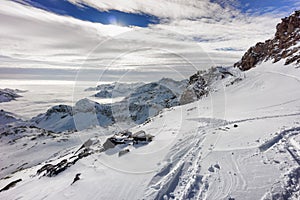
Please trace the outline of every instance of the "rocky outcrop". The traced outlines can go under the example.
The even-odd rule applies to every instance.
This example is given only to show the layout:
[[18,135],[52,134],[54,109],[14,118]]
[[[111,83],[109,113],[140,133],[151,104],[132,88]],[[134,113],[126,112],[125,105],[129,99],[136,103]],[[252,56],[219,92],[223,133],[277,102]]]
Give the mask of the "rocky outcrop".
[[95,153],[96,152],[102,152],[103,150],[102,146],[98,144],[100,141],[96,138],[91,138],[82,144],[82,146],[73,154],[71,154],[66,157],[58,162],[52,163],[48,163],[44,165],[39,169],[37,171],[37,175],[52,177],[53,177],[59,174],[76,163],[78,161],[83,158],[87,157]]
[[71,115],[73,115],[72,108],[71,106],[63,105],[56,105],[58,106],[53,106],[53,107],[47,110],[46,115],[48,117],[52,115],[54,113],[61,113]]
[[106,90],[103,90],[99,92],[94,95],[95,97],[102,98],[112,98],[112,92],[110,92]]
[[22,96],[16,93],[26,92],[24,91],[23,91],[16,89],[12,89],[6,88],[4,89],[0,89],[0,103],[4,102],[8,102],[16,99],[17,98],[21,97]]
[[17,183],[22,181],[22,179],[18,179],[18,180],[13,181],[0,190],[0,192],[2,192],[8,190],[16,185]]
[[181,105],[185,104],[190,103],[197,100],[203,98],[201,97],[207,96],[214,86],[213,86],[217,81],[225,78],[229,76],[234,78],[234,72],[231,72],[232,68],[224,67],[212,67],[211,69],[199,71],[190,77],[189,80],[188,86],[181,96],[180,101]]
[[148,119],[156,115],[164,108],[168,108],[179,105],[179,101],[180,97],[187,86],[188,82],[187,80],[178,81],[171,79],[167,78],[163,78],[156,82],[145,84],[131,91],[130,95],[129,95],[120,102],[113,103],[112,106],[114,118],[117,122],[123,122],[135,124],[140,124],[144,123]]
[[73,165],[79,160],[92,154],[94,152],[88,149],[83,149],[85,150],[81,152],[77,155],[74,155],[73,157],[66,159],[61,160],[59,163],[55,164],[47,164],[37,170],[37,175],[43,174],[41,175],[43,176],[54,177]]
[[293,63],[300,66],[300,44],[299,46],[300,40],[300,11],[296,11],[290,16],[282,19],[282,22],[276,26],[276,31],[275,35],[273,39],[266,40],[265,42],[260,42],[256,44],[256,45],[252,47],[245,53],[240,61],[234,64],[234,66],[239,68],[244,71],[250,69],[254,67],[261,62],[270,60],[275,63],[283,59],[286,65]]
[[168,108],[179,105],[179,100],[175,93],[169,88],[163,85],[156,82],[146,84],[136,89],[130,96],[125,99],[128,103],[129,113],[132,120],[138,124],[143,123],[149,117],[157,115],[159,111],[164,108]]

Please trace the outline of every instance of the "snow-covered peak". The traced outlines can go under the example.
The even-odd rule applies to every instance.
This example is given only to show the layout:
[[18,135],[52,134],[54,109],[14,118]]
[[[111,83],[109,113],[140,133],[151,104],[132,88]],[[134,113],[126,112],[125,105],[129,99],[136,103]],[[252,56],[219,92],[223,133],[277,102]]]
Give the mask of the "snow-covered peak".
[[171,90],[176,96],[180,96],[188,85],[188,80],[184,79],[186,80],[176,81],[170,78],[163,78],[158,81],[158,84],[163,86]]
[[3,125],[18,121],[20,121],[20,119],[18,119],[14,116],[15,115],[11,113],[3,110],[1,108],[0,113],[0,126]]
[[80,130],[88,128],[92,126],[106,126],[110,125],[114,123],[114,119],[112,113],[111,107],[108,105],[102,105],[98,103],[85,98],[80,100],[76,103],[74,107],[66,105],[61,105],[55,106],[47,110],[47,112],[34,117],[29,121],[38,127],[57,132],[65,131],[70,130]]
[[72,109],[72,107],[67,105],[58,105],[54,106],[48,109],[46,113],[47,116],[49,116],[53,114],[54,113],[59,113],[72,115],[73,114]]
[[18,93],[25,92],[17,89],[12,89],[6,88],[4,89],[0,89],[0,103],[3,102],[8,102],[16,99],[17,98],[21,97],[22,96],[16,93]]
[[123,97],[127,96],[136,88],[143,85],[145,83],[140,82],[134,83],[128,83],[114,82],[110,84],[103,84],[99,85],[96,87],[87,88],[86,91],[100,91],[93,95],[93,96],[101,98],[110,98]]
[[99,105],[99,104],[93,101],[86,98],[85,98],[83,99],[82,99],[76,102],[75,106],[73,108],[75,112],[94,112],[95,110],[95,106]]

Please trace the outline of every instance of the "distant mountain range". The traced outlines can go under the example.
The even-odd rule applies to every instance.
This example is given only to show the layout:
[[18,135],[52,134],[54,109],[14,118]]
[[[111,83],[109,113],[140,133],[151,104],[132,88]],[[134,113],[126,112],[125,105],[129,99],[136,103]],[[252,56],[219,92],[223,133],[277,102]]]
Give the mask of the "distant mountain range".
[[145,84],[143,83],[130,84],[124,83],[116,83],[100,85],[96,87],[85,89],[89,91],[99,91],[94,95],[101,98],[124,97],[124,99],[119,102],[107,104],[100,104],[88,99],[79,100],[74,107],[66,105],[58,105],[51,108],[45,113],[32,118],[31,123],[38,127],[53,131],[59,132],[63,131],[82,130],[92,126],[99,126],[106,127],[116,123],[142,124],[150,118],[156,115],[165,108],[169,108],[196,101],[213,90],[213,83],[228,76],[232,76],[234,79],[239,77],[239,74],[231,71],[238,71],[233,68],[218,67],[206,71],[199,72],[188,80],[176,81],[169,78],[164,78],[159,81]]

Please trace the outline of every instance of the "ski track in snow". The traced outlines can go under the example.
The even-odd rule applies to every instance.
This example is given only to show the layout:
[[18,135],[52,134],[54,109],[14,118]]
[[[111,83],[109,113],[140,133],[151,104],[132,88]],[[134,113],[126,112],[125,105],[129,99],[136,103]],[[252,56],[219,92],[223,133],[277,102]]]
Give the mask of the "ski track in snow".
[[[243,158],[238,157],[236,158],[230,154],[226,153],[226,160],[229,161],[222,164],[222,168],[228,169],[232,169],[233,173],[218,173],[217,176],[209,174],[200,175],[205,169],[201,169],[201,162],[213,152],[228,152],[245,150],[249,149],[265,151],[270,148],[286,135],[294,131],[300,131],[299,127],[288,129],[281,132],[273,138],[261,145],[238,148],[218,149],[203,149],[203,144],[207,136],[206,133],[210,129],[201,127],[198,132],[202,132],[201,137],[197,136],[198,139],[188,148],[176,153],[182,154],[182,151],[186,151],[186,153],[182,155],[173,155],[172,158],[177,158],[177,160],[173,160],[173,164],[176,163],[174,167],[171,163],[165,168],[154,176],[149,186],[157,191],[157,194],[154,199],[160,200],[165,198],[164,194],[168,196],[168,198],[173,197],[176,199],[225,199],[230,197],[232,191],[242,190],[246,190],[248,186],[243,174],[242,173],[239,166],[243,162]],[[223,120],[219,120],[206,118],[194,118],[189,120],[200,122],[206,121],[213,122],[211,121],[217,122],[211,127],[219,127],[224,124],[227,125],[238,123],[243,123],[251,121],[267,119],[282,118],[300,115],[300,113],[293,113],[289,114],[264,116],[238,120],[227,122]],[[207,194],[210,184],[216,184],[219,186],[209,189],[211,190]],[[210,146],[214,146],[218,143],[220,132],[216,137],[215,143]],[[294,142],[298,150],[298,143]],[[293,154],[289,149],[289,153],[294,157]],[[178,186],[174,188],[174,183]],[[146,195],[150,198],[151,194]],[[190,141],[192,137],[186,140]]]
[[[165,110],[160,113],[160,117],[155,117],[146,124],[133,127],[134,131],[142,130],[155,135],[153,142],[148,145],[149,149],[145,148],[130,149],[130,153],[121,158],[113,157],[117,161],[122,160],[124,166],[134,163],[138,165],[144,164],[135,155],[140,153],[149,154],[154,150],[160,151],[154,161],[146,161],[144,165],[155,165],[155,170],[146,174],[132,175],[111,170],[99,165],[96,159],[101,159],[101,153],[97,156],[83,159],[55,178],[41,178],[37,176],[32,176],[41,165],[37,165],[30,168],[19,171],[12,175],[13,179],[23,176],[23,181],[13,188],[0,194],[0,197],[11,199],[21,198],[28,199],[37,192],[39,183],[46,187],[45,181],[51,180],[55,183],[62,182],[60,186],[51,185],[50,192],[43,188],[36,198],[41,199],[76,199],[77,195],[82,196],[81,192],[87,190],[92,193],[87,194],[89,199],[107,198],[112,199],[154,199],[158,200],[165,199],[228,199],[232,197],[236,199],[260,199],[280,180],[281,174],[288,173],[286,169],[300,165],[299,120],[300,113],[297,103],[300,99],[289,95],[290,91],[285,95],[280,94],[287,88],[275,86],[276,92],[265,95],[269,98],[263,103],[259,97],[266,92],[259,89],[273,87],[273,84],[278,82],[278,77],[272,75],[271,84],[264,73],[254,74],[250,78],[235,85],[229,87],[228,91],[235,101],[229,105],[233,112],[228,111],[228,119],[214,118],[209,112],[211,102],[207,98],[198,102]],[[47,157],[44,163],[56,163],[63,159],[71,156],[78,146],[62,149],[56,153]],[[83,178],[71,187],[70,183],[74,177],[75,172],[79,171],[83,174]],[[298,96],[294,80],[286,79],[292,88]],[[15,192],[24,191],[29,188],[33,189],[26,193],[14,196]],[[11,180],[1,180],[1,186],[7,185]],[[101,185],[101,189],[94,187],[95,181]],[[253,93],[258,99],[257,104],[252,97]],[[250,95],[240,99],[240,92],[244,95]],[[278,93],[277,100],[273,95]],[[126,156],[131,163],[127,164]],[[298,82],[298,78],[292,77]],[[199,106],[199,102],[204,103]],[[238,104],[242,101],[242,106]]]
[[227,123],[229,124],[242,123],[240,122],[252,121],[266,119],[279,118],[283,117],[296,116],[300,116],[300,113],[293,113],[289,114],[278,115],[264,116],[252,118],[249,118],[245,119],[237,120],[229,122]]
[[[199,127],[198,131],[191,137],[187,138],[185,142],[181,141],[174,145],[175,150],[181,146],[186,143],[190,143],[189,147],[183,149],[180,151],[175,151],[171,157],[172,163],[169,164],[158,173],[154,177],[150,183],[149,187],[155,190],[147,193],[146,194],[147,197],[153,196],[157,191],[157,193],[153,198],[159,200],[164,199],[164,195],[174,196],[179,199],[197,199],[201,198],[205,196],[206,186],[202,187],[202,179],[205,180],[205,178],[200,175],[202,157],[206,157],[212,151],[210,150],[203,151],[202,148],[206,138],[206,130],[224,124],[224,120],[218,120],[211,118],[201,118],[200,122],[205,122],[207,126],[204,131],[203,126]],[[176,187],[174,187],[174,183],[176,183]],[[204,155],[203,152],[208,152]],[[194,121],[196,119],[189,119]]]

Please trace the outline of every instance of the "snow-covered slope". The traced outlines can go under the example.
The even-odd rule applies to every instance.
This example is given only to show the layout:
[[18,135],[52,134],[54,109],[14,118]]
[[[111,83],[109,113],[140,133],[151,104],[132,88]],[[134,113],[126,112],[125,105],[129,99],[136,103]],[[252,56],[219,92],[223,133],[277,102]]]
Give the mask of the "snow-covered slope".
[[[147,123],[131,128],[130,131],[135,132],[142,130],[149,134],[154,135],[153,141],[146,145],[134,146],[124,146],[120,145],[103,152],[95,146],[92,154],[82,158],[54,177],[43,176],[36,172],[47,164],[55,165],[59,163],[63,164],[64,159],[71,161],[75,150],[79,149],[82,145],[75,142],[62,152],[59,150],[50,160],[44,151],[39,156],[44,158],[42,163],[10,174],[0,171],[9,176],[0,180],[0,188],[10,188],[0,192],[0,199],[135,199],[298,199],[300,191],[299,185],[300,139],[300,71],[293,66],[284,66],[283,61],[275,64],[266,62],[244,73],[245,78],[231,84],[230,76],[215,83],[215,89],[210,95],[190,104],[165,109],[158,115],[150,119]],[[89,130],[83,130],[68,136],[82,138],[87,135],[91,137],[97,137],[102,145],[107,137],[104,133],[113,130],[97,127]],[[11,136],[1,134],[2,148],[8,148],[7,143]],[[129,148],[129,153],[119,157],[117,153],[125,148]],[[78,173],[81,178],[71,185]],[[6,159],[8,155],[2,152],[1,159]],[[48,149],[41,146],[35,150]],[[23,162],[27,162],[28,157],[24,157]]]
[[16,119],[18,118],[11,113],[6,111],[5,111],[1,109],[0,112],[0,126],[2,125],[9,124],[13,122],[21,121],[19,120],[21,119]]

